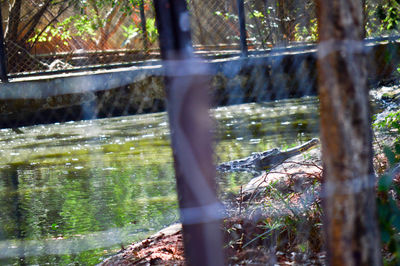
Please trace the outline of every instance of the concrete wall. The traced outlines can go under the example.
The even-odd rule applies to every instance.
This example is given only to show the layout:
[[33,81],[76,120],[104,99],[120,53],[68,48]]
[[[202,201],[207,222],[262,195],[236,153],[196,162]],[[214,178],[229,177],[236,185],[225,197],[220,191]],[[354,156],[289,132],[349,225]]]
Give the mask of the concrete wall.
[[[0,128],[43,123],[47,123],[135,114],[141,113],[163,111],[166,107],[163,79],[164,73],[160,64],[151,66],[124,68],[92,73],[67,73],[59,75],[14,79],[9,84],[0,84]],[[308,95],[315,95],[317,91],[316,47],[311,46],[300,49],[296,48],[274,49],[267,54],[251,56],[247,58],[236,57],[210,61],[209,65],[211,76],[213,106],[228,105],[256,101],[266,101]],[[399,43],[367,45],[366,52],[368,59],[368,75],[370,83],[375,83],[383,79],[391,78],[400,62],[399,58],[400,52]]]

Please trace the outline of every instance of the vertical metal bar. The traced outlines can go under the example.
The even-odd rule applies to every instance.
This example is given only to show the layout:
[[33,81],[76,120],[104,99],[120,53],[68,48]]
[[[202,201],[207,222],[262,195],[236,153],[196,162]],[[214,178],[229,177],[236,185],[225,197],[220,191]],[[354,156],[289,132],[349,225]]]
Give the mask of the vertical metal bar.
[[140,10],[140,14],[141,24],[143,35],[142,34],[143,40],[144,47],[146,51],[149,49],[148,40],[147,31],[146,18],[144,10],[144,0],[140,0],[139,6]]
[[159,33],[159,37],[162,60],[175,60],[180,59],[182,60],[192,58],[193,54],[193,50],[190,32],[190,23],[189,14],[187,10],[185,1],[181,0],[174,1],[172,0],[154,0],[154,5],[156,14],[157,26]]
[[237,0],[238,16],[239,20],[240,32],[240,44],[242,56],[247,57],[248,55],[247,39],[246,35],[247,35],[245,20],[244,4],[244,0]]
[[222,249],[223,245],[221,227],[222,207],[216,196],[215,167],[212,160],[213,156],[211,129],[211,123],[208,113],[208,95],[210,82],[206,65],[193,58],[193,49],[190,34],[190,20],[186,5],[186,0],[154,0],[154,4],[159,35],[161,53],[166,75],[165,80],[171,136],[179,204],[184,238],[184,246],[187,265],[225,265]]
[[7,72],[6,65],[6,54],[4,42],[4,39],[2,15],[1,8],[0,11],[0,78],[2,82],[8,82]]

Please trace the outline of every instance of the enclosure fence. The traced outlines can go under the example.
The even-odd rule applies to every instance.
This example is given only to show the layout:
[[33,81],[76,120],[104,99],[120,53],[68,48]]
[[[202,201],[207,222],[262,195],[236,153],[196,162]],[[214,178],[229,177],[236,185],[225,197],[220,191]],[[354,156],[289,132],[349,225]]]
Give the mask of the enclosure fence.
[[[12,75],[19,73],[61,72],[87,68],[106,69],[128,65],[134,65],[147,60],[160,58],[157,41],[158,35],[151,1],[136,1],[130,11],[119,10],[118,16],[111,17],[111,23],[99,25],[84,24],[88,29],[80,29],[76,21],[72,20],[79,16],[81,11],[72,7],[65,8],[65,12],[59,15],[55,8],[49,8],[32,34],[22,40],[12,38],[6,39],[6,43],[8,63],[8,73]],[[209,58],[230,56],[241,51],[240,37],[240,21],[245,22],[245,29],[242,33],[246,39],[246,43],[250,54],[269,50],[277,46],[296,46],[315,43],[318,36],[314,1],[284,1],[280,0],[268,1],[246,0],[242,8],[236,0],[212,1],[189,0],[188,7],[191,17],[192,39],[197,54]],[[393,31],[382,30],[382,25],[386,22],[378,19],[377,10],[378,1],[368,1],[366,6],[367,24],[368,28],[367,33],[369,37],[374,37],[384,34],[393,34]],[[39,5],[32,5],[31,1],[26,1],[22,6],[22,11],[26,13],[21,22],[29,19],[29,14],[35,14],[40,9]],[[3,3],[3,28],[7,28],[9,4]],[[104,16],[105,21],[107,13],[98,11],[97,16]],[[244,17],[239,17],[241,7],[243,10]],[[74,25],[78,28],[70,29]],[[99,18],[93,17],[94,21]],[[84,15],[89,16],[90,12]]]

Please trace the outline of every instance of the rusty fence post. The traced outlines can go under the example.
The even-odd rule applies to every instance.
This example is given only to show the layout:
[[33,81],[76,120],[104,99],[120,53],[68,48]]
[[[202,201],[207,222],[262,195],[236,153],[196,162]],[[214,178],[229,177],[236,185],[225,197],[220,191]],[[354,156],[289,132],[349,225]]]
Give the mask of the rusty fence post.
[[184,246],[187,265],[224,265],[223,246],[221,227],[222,211],[222,206],[216,196],[215,167],[213,160],[212,136],[210,132],[211,122],[208,112],[209,108],[208,97],[210,83],[207,66],[193,57],[193,50],[190,33],[190,19],[185,0],[154,0],[154,4],[159,35],[161,54],[166,75],[165,80],[169,121],[171,133],[171,143],[173,152],[180,213],[183,228]]

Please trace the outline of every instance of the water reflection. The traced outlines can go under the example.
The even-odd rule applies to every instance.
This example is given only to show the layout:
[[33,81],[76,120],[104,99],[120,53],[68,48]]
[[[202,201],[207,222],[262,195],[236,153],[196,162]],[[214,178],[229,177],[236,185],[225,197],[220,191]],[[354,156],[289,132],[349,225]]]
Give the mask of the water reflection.
[[[144,237],[165,226],[178,220],[174,175],[166,113],[144,115],[20,128],[24,134],[17,134],[9,128],[0,131],[0,264],[68,264],[73,262],[88,265],[95,264],[118,248],[119,243],[126,244]],[[216,161],[225,161],[247,156],[252,152],[265,150],[274,147],[288,147],[317,136],[317,101],[314,97],[268,103],[248,104],[218,108],[212,111],[216,124]],[[251,177],[245,174],[229,174],[218,178],[222,192],[233,192]]]
[[226,161],[247,156],[252,152],[257,151],[261,151],[276,147],[283,147],[296,145],[318,135],[318,100],[314,97],[306,97],[299,99],[283,100],[274,102],[262,103],[254,103],[228,107],[223,107],[216,109],[215,116],[218,121],[217,134],[217,153],[220,157],[219,161]]

